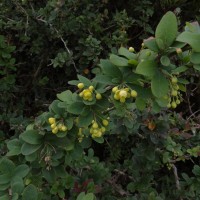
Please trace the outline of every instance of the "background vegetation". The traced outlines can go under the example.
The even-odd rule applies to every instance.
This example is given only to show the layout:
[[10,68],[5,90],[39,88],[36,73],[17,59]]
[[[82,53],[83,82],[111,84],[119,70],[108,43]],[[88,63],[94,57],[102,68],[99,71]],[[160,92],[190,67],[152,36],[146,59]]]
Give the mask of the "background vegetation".
[[[155,1],[151,0],[131,1],[97,0],[50,0],[46,1],[28,0],[1,0],[0,5],[0,100],[0,151],[1,155],[0,176],[4,176],[4,166],[16,167],[16,171],[24,171],[21,175],[25,189],[19,192],[25,194],[23,198],[26,199],[26,190],[37,190],[42,186],[46,187],[45,196],[50,190],[49,196],[36,197],[43,199],[62,199],[67,198],[76,199],[81,192],[80,199],[93,199],[92,193],[101,199],[200,199],[198,190],[200,169],[199,164],[199,127],[200,121],[199,112],[200,104],[199,94],[200,88],[199,71],[191,70],[183,71],[183,78],[188,81],[184,83],[186,89],[182,96],[183,100],[180,106],[176,110],[164,111],[155,114],[147,111],[136,111],[137,122],[125,122],[129,124],[134,124],[135,132],[122,135],[111,134],[104,144],[92,143],[92,145],[77,147],[78,151],[69,151],[66,159],[62,152],[54,155],[54,172],[48,174],[46,168],[49,164],[48,156],[43,156],[48,160],[44,160],[39,168],[34,162],[29,165],[30,160],[25,159],[23,154],[17,162],[16,156],[9,158],[9,145],[20,143],[17,139],[35,119],[40,124],[43,117],[47,120],[48,115],[41,117],[37,117],[48,109],[57,94],[67,89],[74,91],[78,88],[67,83],[71,80],[77,79],[77,73],[91,79],[101,71],[97,67],[101,59],[107,59],[110,53],[117,54],[119,48],[132,46],[140,53],[142,41],[155,34],[156,27],[163,15],[170,10],[174,12],[177,17],[179,26],[179,33],[184,30],[185,22],[200,21],[200,15],[199,10],[200,4],[199,0],[166,0]],[[123,120],[113,112],[113,117],[115,124],[110,131],[116,132],[116,128],[123,132]],[[65,176],[54,175],[64,170],[55,168],[62,163],[64,158],[67,166]],[[2,182],[0,179],[0,191],[4,191],[8,182]],[[49,185],[45,185],[45,181],[39,179],[41,171]],[[176,182],[177,168],[179,173],[180,182]],[[9,180],[9,187],[13,188],[15,183]],[[12,200],[23,197],[10,195]],[[8,198],[0,193],[0,200]],[[86,198],[82,192],[90,193]],[[83,151],[85,156],[77,156]],[[13,191],[18,191],[19,185]],[[31,173],[29,168],[34,169]],[[187,157],[180,159],[183,155]],[[92,170],[87,169],[91,166]]]

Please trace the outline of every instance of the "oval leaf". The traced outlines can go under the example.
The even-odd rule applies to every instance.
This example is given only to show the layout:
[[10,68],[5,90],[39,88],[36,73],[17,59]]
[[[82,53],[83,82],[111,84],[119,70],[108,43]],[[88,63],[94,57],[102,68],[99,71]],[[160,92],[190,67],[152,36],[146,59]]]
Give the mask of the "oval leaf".
[[126,59],[113,54],[111,54],[110,59],[111,63],[112,63],[117,66],[121,67],[126,66],[128,66],[128,60]]
[[139,63],[136,69],[136,73],[146,76],[150,77],[154,76],[155,72],[156,72],[157,64],[155,61],[147,60],[149,61],[144,61]]
[[163,43],[165,48],[169,47],[172,44],[176,37],[178,29],[177,24],[177,20],[175,14],[173,12],[169,11],[163,16],[156,29],[155,35],[156,41],[159,47],[160,47],[161,39]]
[[25,143],[22,145],[21,152],[23,155],[29,155],[37,151],[41,146],[42,145],[34,145],[26,143]]
[[37,200],[38,198],[38,193],[37,188],[33,185],[31,184],[27,186],[24,190],[22,196],[22,200]]
[[157,72],[155,76],[153,78],[151,82],[151,88],[153,95],[159,98],[163,97],[163,96],[167,95],[167,94],[169,90],[169,83],[168,81],[162,73],[158,72]]
[[20,135],[20,138],[26,142],[27,143],[35,145],[37,144],[41,144],[43,136],[44,135],[40,135],[37,130],[28,130],[24,132]]

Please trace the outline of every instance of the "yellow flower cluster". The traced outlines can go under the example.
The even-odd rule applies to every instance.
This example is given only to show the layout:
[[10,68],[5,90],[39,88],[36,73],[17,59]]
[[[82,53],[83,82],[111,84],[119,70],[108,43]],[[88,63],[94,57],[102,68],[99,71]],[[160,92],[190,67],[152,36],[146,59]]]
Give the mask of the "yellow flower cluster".
[[[79,96],[83,98],[84,100],[89,101],[93,101],[94,95],[93,95],[95,91],[94,89],[94,85],[93,87],[92,85],[85,89],[84,88],[84,84],[82,83],[80,83],[76,86],[81,90],[82,90],[79,94]],[[95,98],[98,100],[102,99],[102,97],[100,93],[96,93]]]
[[120,101],[121,103],[125,103],[126,99],[130,98],[131,97],[136,98],[137,96],[137,92],[134,90],[129,89],[131,88],[124,88],[120,89],[116,86],[117,87],[112,88],[112,92],[114,93],[114,99]]
[[169,102],[167,106],[169,108],[174,108],[174,110],[177,106],[178,105],[181,103],[180,98],[181,100],[181,96],[179,91],[179,87],[177,83],[178,82],[177,77],[175,77],[175,76],[171,78],[171,91],[169,96],[171,97],[168,98]]
[[106,126],[110,125],[109,124],[108,120],[104,119],[103,121],[102,119],[102,124],[100,127],[99,124],[95,121],[93,119],[92,124],[90,129],[90,133],[92,136],[92,138],[98,138],[102,136],[105,132],[106,130]]
[[63,132],[67,131],[67,125],[66,127],[63,123],[57,122],[56,123],[56,119],[52,117],[51,116],[48,120],[49,123],[53,134],[57,134],[59,132],[57,131],[62,131]]
[[83,128],[79,128],[78,135],[78,141],[81,143],[84,137],[83,130]]

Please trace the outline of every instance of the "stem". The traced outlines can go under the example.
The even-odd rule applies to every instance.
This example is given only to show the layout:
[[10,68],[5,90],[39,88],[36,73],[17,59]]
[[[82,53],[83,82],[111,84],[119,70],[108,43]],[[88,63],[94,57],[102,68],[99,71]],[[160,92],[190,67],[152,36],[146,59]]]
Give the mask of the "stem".
[[[181,189],[179,180],[179,176],[178,175],[176,166],[173,164],[172,165],[173,171],[175,179],[176,184],[176,188],[178,189],[179,192]],[[181,200],[183,200],[181,196],[180,199]]]

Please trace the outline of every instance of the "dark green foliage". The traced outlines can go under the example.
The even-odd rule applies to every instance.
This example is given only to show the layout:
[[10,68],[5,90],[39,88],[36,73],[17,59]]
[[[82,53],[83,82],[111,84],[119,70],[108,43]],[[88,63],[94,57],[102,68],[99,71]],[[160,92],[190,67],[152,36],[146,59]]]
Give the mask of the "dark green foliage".
[[[94,200],[98,199],[107,200],[143,200],[200,199],[199,185],[200,168],[199,159],[200,146],[199,129],[199,80],[200,62],[199,58],[200,30],[198,23],[186,23],[185,29],[181,28],[185,21],[199,19],[198,1],[178,0],[165,0],[161,1],[145,0],[140,1],[86,0],[48,0],[44,1],[30,0],[2,0],[0,4],[1,9],[0,14],[0,127],[0,199],[25,199],[39,200],[48,199],[57,200],[61,199]],[[116,86],[122,90],[137,91],[137,95],[126,98],[117,99],[111,90]],[[135,51],[126,49],[130,44],[134,44]],[[83,89],[76,87],[78,83],[84,83]],[[176,111],[168,108],[175,107],[181,102]],[[85,94],[89,92],[91,100]],[[146,39],[143,46],[142,39]]]

